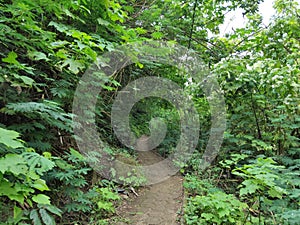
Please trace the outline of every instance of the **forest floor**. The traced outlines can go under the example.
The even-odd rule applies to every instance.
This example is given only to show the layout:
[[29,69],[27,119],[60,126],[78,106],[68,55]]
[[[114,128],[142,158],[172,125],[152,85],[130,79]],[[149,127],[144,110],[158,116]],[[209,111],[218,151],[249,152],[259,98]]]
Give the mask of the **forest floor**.
[[[176,174],[162,182],[143,187],[138,190],[138,196],[128,198],[117,210],[117,213],[123,222],[116,223],[119,225],[131,224],[140,225],[171,225],[180,224],[183,202],[183,176]],[[138,159],[141,165],[151,165],[164,159],[153,150],[150,151],[139,151],[138,155]]]

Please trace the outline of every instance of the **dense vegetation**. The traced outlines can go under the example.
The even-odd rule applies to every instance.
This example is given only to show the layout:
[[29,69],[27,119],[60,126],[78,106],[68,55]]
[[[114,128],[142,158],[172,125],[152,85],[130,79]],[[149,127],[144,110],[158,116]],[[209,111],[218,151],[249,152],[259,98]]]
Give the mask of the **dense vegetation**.
[[[136,154],[119,143],[110,128],[110,112],[113,99],[120,88],[139,77],[158,76],[172,80],[185,89],[192,98],[199,114],[201,125],[199,143],[191,159],[180,170],[185,177],[185,187],[187,198],[183,217],[186,224],[299,224],[300,218],[300,81],[300,8],[295,0],[275,0],[276,13],[267,27],[258,13],[258,4],[262,1],[238,0],[181,1],[177,0],[151,1],[99,0],[57,0],[53,1],[35,0],[0,0],[0,6],[0,212],[0,223],[5,224],[106,224],[115,211],[114,206],[121,200],[115,191],[117,183],[100,177],[90,166],[94,158],[85,156],[78,151],[73,135],[72,106],[74,92],[81,77],[98,55],[111,51],[118,45],[137,41],[150,40],[173,41],[195,51],[218,80],[223,91],[226,103],[227,126],[222,147],[214,163],[203,171],[198,168],[209,136],[210,122],[209,104],[201,88],[173,67],[151,62],[138,62],[121,70],[103,86],[97,105],[97,122],[101,138],[107,142],[106,151],[113,157],[120,155],[134,162]],[[133,109],[130,118],[132,131],[138,136],[149,133],[149,122],[152,117],[160,116],[167,121],[168,131],[165,139],[158,148],[161,155],[168,156],[176,145],[180,131],[178,114],[171,104],[156,98],[149,98],[139,102]],[[223,23],[226,13],[240,7],[248,21],[246,27],[237,29],[224,37],[219,36],[219,25]],[[144,180],[133,175],[125,179],[125,186],[139,186]]]

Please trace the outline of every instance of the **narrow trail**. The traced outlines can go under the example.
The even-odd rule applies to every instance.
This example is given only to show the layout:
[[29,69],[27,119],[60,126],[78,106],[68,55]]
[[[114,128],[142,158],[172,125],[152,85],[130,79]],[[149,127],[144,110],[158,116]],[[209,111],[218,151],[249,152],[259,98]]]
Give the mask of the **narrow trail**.
[[[129,199],[125,204],[120,207],[118,214],[128,222],[119,222],[118,225],[132,224],[139,225],[171,225],[180,224],[178,215],[182,212],[183,198],[183,188],[182,183],[183,177],[178,174],[172,176],[168,179],[162,182],[158,183],[145,187],[141,188],[138,193],[139,196],[133,199]],[[139,151],[138,156],[141,165],[151,165],[164,159],[154,151]],[[140,140],[142,144],[138,147],[143,148],[143,143],[147,143],[145,141],[146,137],[142,137]]]

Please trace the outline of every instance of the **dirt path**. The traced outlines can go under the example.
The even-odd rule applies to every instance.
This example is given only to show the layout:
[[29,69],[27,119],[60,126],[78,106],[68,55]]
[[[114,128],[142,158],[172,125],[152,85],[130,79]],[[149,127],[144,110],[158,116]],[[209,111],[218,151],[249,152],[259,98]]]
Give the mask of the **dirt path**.
[[[128,200],[120,209],[121,210],[117,213],[128,222],[117,223],[120,225],[125,224],[148,225],[170,225],[181,224],[178,221],[179,217],[178,214],[181,213],[183,201],[183,197],[182,176],[177,174],[162,182],[148,186],[143,188],[138,192],[139,196],[133,199]],[[163,158],[153,151],[140,151],[138,155],[138,159],[142,165],[150,165],[156,162],[163,160]],[[141,149],[143,146],[140,146]]]

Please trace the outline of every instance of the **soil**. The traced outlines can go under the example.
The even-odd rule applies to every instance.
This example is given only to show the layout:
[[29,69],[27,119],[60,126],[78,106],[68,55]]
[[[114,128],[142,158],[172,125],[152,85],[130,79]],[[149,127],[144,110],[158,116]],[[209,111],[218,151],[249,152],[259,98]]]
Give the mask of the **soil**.
[[[180,224],[180,215],[182,211],[183,199],[183,186],[182,184],[183,178],[180,174],[176,174],[164,181],[140,188],[137,192],[138,196],[128,198],[124,203],[124,204],[117,209],[117,214],[122,218],[121,220],[127,222],[119,222],[115,224],[119,225],[131,224],[138,225],[171,225]],[[150,165],[163,160],[163,158],[154,151],[138,151],[138,158],[141,165]],[[139,149],[143,149],[145,146],[147,137],[144,136],[139,139]]]

